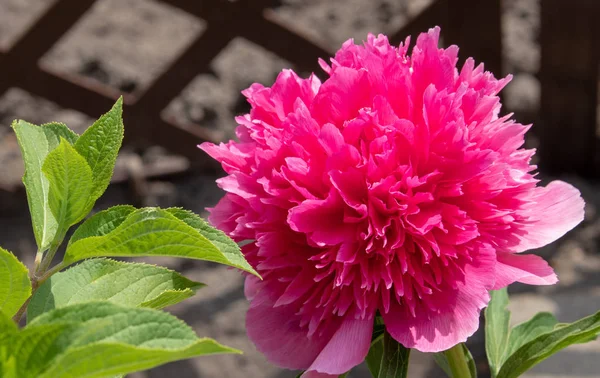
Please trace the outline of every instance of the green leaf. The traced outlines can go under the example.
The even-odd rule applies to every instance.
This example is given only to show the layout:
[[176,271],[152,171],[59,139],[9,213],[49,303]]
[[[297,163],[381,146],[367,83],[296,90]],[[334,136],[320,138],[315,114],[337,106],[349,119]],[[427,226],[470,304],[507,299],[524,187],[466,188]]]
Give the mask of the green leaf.
[[0,311],[10,317],[14,316],[31,294],[32,289],[28,274],[27,268],[10,252],[0,247]]
[[74,329],[69,324],[61,323],[27,328],[13,336],[13,347],[10,352],[16,361],[14,368],[14,373],[16,377],[37,377],[59,353],[59,349],[55,346],[59,341],[60,337]]
[[511,329],[509,339],[500,366],[506,361],[506,359],[522,346],[544,333],[554,330],[558,323],[555,317],[551,313],[545,312],[539,312],[534,317],[527,321],[518,325]]
[[69,241],[69,245],[81,239],[82,239],[94,236],[102,236],[111,232],[116,228],[132,213],[136,210],[135,207],[128,205],[119,205],[103,211],[100,211],[84,221],[76,230]]
[[12,123],[12,127],[15,131],[22,154],[25,167],[25,173],[23,180],[26,189],[28,201],[36,243],[40,251],[46,250],[54,238],[57,231],[57,223],[50,209],[48,201],[49,183],[42,171],[42,167],[49,152],[58,146],[61,137],[71,142],[77,140],[77,135],[67,128],[64,124],[56,123],[47,124],[42,126],[38,126],[19,120]]
[[71,145],[75,144],[79,137],[80,136],[71,130],[63,123],[51,122],[40,126],[45,135],[48,142],[49,148],[49,152],[56,148],[60,143],[61,137],[68,141]]
[[[447,376],[451,378],[455,378],[452,373],[448,359],[444,352],[434,353],[434,358],[437,364],[443,369]],[[471,378],[477,378],[477,374],[476,365],[471,353],[465,344],[461,344],[461,345],[465,360],[466,360],[468,365]],[[455,377],[458,378],[464,378],[462,377]]]
[[101,196],[109,185],[113,172],[117,156],[123,139],[124,129],[122,118],[122,109],[123,101],[121,96],[117,101],[110,111],[102,116],[82,134],[75,144],[75,148],[85,159],[92,170],[94,186],[90,197],[93,202]]
[[179,302],[192,296],[203,284],[191,281],[177,273],[162,267],[145,264],[121,262],[107,259],[90,259],[66,271],[58,273],[49,278],[35,293],[28,307],[28,320],[33,319],[46,312],[73,304],[104,300],[123,305],[156,308],[162,308]]
[[188,214],[186,220],[190,223],[197,221],[190,213],[175,209],[166,210],[157,208],[144,208],[133,212],[113,230],[102,236],[92,236],[75,241],[68,246],[63,263],[70,264],[86,258],[106,256],[136,257],[147,256],[165,256],[189,258],[211,261],[239,268],[253,274],[258,275],[254,270],[245,260],[236,244],[221,233],[207,226],[203,229],[196,229],[174,215]]
[[211,226],[204,220],[193,212],[179,208],[170,208],[165,210],[196,230],[224,255],[229,262],[242,269],[258,276],[258,273],[248,264],[240,250],[240,247],[230,238],[221,231]]
[[13,340],[12,340],[18,329],[16,323],[7,315],[0,311],[0,377],[9,378],[15,377],[14,372],[14,366],[10,366],[10,372],[8,367],[10,352],[14,346]]
[[239,353],[239,351],[221,345],[213,340],[205,338],[199,339],[191,328],[171,315],[158,310],[125,307],[105,302],[91,302],[57,309],[37,317],[22,333],[37,333],[53,327],[65,327],[55,336],[56,328],[49,331],[52,335],[43,339],[45,344],[30,358],[18,358],[26,363],[19,367],[20,376],[35,376],[41,378],[109,377],[147,369],[173,361],[197,356],[224,353]]
[[2,311],[0,311],[0,344],[3,336],[17,331],[17,327],[16,323],[12,320],[10,316],[6,314]]
[[502,366],[497,376],[499,378],[516,378],[535,365],[545,359],[570,345],[584,341],[588,341],[592,338],[600,333],[600,311],[594,314],[567,325],[562,325],[549,332],[539,335],[519,348],[511,355],[506,360]]
[[53,214],[56,219],[61,230],[65,230],[70,226],[82,220],[89,212],[94,202],[90,203],[90,195],[93,187],[92,174],[89,166],[83,157],[70,145],[68,141],[62,138],[58,147],[48,154],[45,161],[42,169],[50,184],[48,196],[48,201]]
[[491,300],[485,311],[485,338],[486,352],[492,377],[495,377],[500,369],[507,346],[510,332],[509,324],[510,322],[510,312],[505,308],[508,304],[508,294],[506,288],[490,292]]
[[373,377],[379,377],[380,368],[383,355],[384,348],[383,343],[383,338],[379,338],[371,344],[370,348],[367,355],[365,359],[367,366]]
[[378,378],[407,378],[410,350],[411,349],[406,348],[396,341],[390,334],[386,332],[383,338],[383,352],[380,364]]

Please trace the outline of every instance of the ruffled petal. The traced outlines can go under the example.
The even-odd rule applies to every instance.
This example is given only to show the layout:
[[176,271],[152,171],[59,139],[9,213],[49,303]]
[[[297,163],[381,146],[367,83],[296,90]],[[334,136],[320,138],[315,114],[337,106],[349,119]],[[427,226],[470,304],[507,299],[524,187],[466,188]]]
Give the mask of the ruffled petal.
[[496,276],[496,281],[494,286],[494,290],[503,288],[514,282],[519,282],[532,285],[550,285],[555,284],[558,280],[557,276],[547,262],[537,255],[526,255],[507,253],[497,253]]
[[407,307],[396,301],[392,301],[389,312],[383,314],[384,322],[389,333],[399,342],[407,348],[413,348],[423,352],[438,352],[446,350],[459,343],[464,342],[478,329],[480,310],[488,305],[489,299],[489,291],[493,285],[495,258],[493,251],[481,254],[473,264],[465,266],[465,278],[463,282],[459,282],[456,289],[447,288],[431,300],[437,304],[438,311],[435,311],[422,305],[416,307],[414,316]]

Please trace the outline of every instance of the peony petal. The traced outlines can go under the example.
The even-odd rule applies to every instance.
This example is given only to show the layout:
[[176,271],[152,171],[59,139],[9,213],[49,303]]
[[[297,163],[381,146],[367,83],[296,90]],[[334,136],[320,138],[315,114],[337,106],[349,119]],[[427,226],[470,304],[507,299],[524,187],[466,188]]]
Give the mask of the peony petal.
[[509,249],[510,252],[521,252],[541,247],[546,245],[556,240],[572,229],[582,221],[584,217],[584,202],[580,195],[580,192],[570,184],[560,181],[553,181],[545,187],[539,187],[531,200],[533,202],[531,206],[524,210],[522,215],[529,217],[529,221],[523,229],[525,232],[520,235],[520,241]]
[[319,246],[330,245],[337,245],[353,238],[355,233],[354,229],[343,223],[344,215],[342,204],[342,200],[336,192],[332,191],[326,200],[306,200],[299,205],[289,210],[288,218],[288,222],[292,230],[299,232],[306,233],[308,238]]
[[312,364],[308,370],[309,374],[304,374],[303,377],[321,377],[321,375],[311,375],[310,372],[315,372],[323,374],[339,375],[348,371],[361,363],[365,358],[370,347],[373,325],[373,318],[359,319],[355,319],[347,317]]
[[416,307],[414,317],[407,306],[393,300],[389,311],[382,315],[387,329],[394,338],[407,348],[414,348],[422,352],[439,352],[450,348],[458,343],[466,341],[479,327],[479,315],[482,308],[486,307],[489,300],[489,291],[493,285],[495,258],[493,250],[487,250],[479,255],[472,265],[465,265],[465,282],[458,282],[455,290],[447,287],[434,298],[427,298],[434,301],[440,311],[435,312],[421,305]]
[[302,370],[308,368],[322,351],[329,340],[317,337],[309,338],[307,329],[299,327],[299,320],[290,306],[285,306],[274,308],[265,302],[256,306],[254,301],[246,315],[246,327],[248,335],[258,350],[266,356],[269,361],[283,368]]
[[555,284],[558,280],[557,276],[547,262],[537,255],[525,255],[509,253],[497,253],[496,276],[496,281],[494,286],[494,290],[503,288],[514,282],[519,282],[532,285],[550,285]]
[[319,92],[315,97],[312,111],[314,118],[322,124],[331,123],[339,127],[346,121],[355,117],[361,108],[371,105],[371,99],[370,86],[367,70],[356,70],[344,67],[340,67],[335,70],[335,75],[332,75],[320,88]]

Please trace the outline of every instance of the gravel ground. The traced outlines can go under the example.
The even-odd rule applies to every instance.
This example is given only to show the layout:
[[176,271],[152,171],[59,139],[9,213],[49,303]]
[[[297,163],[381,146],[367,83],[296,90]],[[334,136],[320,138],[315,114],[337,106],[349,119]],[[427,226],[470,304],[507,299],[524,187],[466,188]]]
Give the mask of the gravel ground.
[[[100,0],[74,29],[45,55],[40,64],[52,71],[80,75],[134,95],[144,90],[205,28],[205,22],[158,1],[144,0]],[[245,355],[213,357],[170,364],[132,377],[208,377],[291,378],[296,375],[273,367],[255,349],[244,333],[244,318],[247,305],[242,292],[242,278],[237,272],[213,264],[165,259],[154,261],[184,272],[189,278],[209,284],[192,299],[169,310],[193,326],[199,335],[213,337],[226,344],[243,350]],[[600,300],[600,257],[598,253],[600,236],[600,185],[573,177],[565,177],[581,190],[587,202],[585,222],[558,242],[539,251],[552,263],[562,281],[557,286],[539,289],[520,286],[512,287],[513,322],[522,321],[538,310],[553,311],[561,321],[571,321],[598,310]],[[192,122],[219,132],[221,139],[231,138],[234,127],[233,116],[247,110],[247,106],[239,92],[253,82],[272,83],[278,71],[293,64],[242,38],[236,38],[212,61],[209,72],[198,75],[164,111],[183,123]],[[281,0],[282,5],[272,10],[270,15],[324,47],[334,51],[347,38],[364,39],[367,32],[393,33],[422,10],[432,0]],[[505,89],[505,105],[524,122],[532,121],[539,105],[540,88],[536,76],[539,66],[539,47],[536,40],[539,27],[539,0],[503,0],[504,18],[505,70],[514,74],[513,82]],[[23,173],[16,142],[8,127],[13,118],[22,118],[39,123],[51,120],[62,121],[81,131],[92,121],[87,116],[72,110],[64,109],[14,87],[0,98],[0,188],[13,189]],[[222,194],[217,188],[211,175],[196,175],[151,183],[148,198],[142,199],[143,203],[167,206],[183,206],[199,212],[216,203]],[[23,192],[0,191],[0,245],[18,253],[31,265],[35,249]],[[531,378],[596,377],[600,367],[600,341],[572,348],[543,363],[524,376]],[[0,49],[7,49],[53,1],[49,0],[0,0]],[[433,363],[430,355],[414,353],[410,377],[441,377],[442,373]],[[125,184],[114,185],[97,205],[98,209],[133,200],[131,189]],[[479,332],[470,341],[476,359],[481,362],[483,339]],[[351,374],[353,378],[369,376],[362,366]],[[164,152],[151,151],[151,156],[163,156]],[[482,377],[485,376],[485,364],[481,363]],[[535,146],[534,138],[527,143]]]

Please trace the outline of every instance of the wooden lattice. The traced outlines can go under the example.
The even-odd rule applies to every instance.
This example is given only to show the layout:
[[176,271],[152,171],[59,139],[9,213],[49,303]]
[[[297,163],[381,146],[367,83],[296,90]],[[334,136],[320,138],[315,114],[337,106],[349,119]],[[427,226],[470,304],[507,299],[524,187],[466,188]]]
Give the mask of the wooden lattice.
[[[138,97],[125,94],[126,144],[159,145],[197,161],[199,156],[196,147],[199,142],[212,139],[210,133],[200,127],[176,124],[173,120],[161,118],[161,111],[199,74],[208,72],[210,63],[233,38],[242,37],[267,49],[291,63],[301,72],[319,71],[317,58],[327,58],[332,53],[276,21],[270,10],[279,5],[277,0],[240,0],[233,2],[226,0],[161,0],[166,3],[205,20],[208,28]],[[561,155],[578,156],[569,160],[570,169],[588,172],[594,156],[598,68],[598,22],[599,2],[594,0],[578,0],[567,3],[561,0],[545,0],[542,5],[542,62],[543,107],[542,111],[553,116],[543,118],[542,143],[546,146],[544,154],[548,168],[563,166]],[[11,49],[0,54],[0,95],[11,87],[19,87],[31,93],[48,99],[63,107],[74,109],[93,117],[104,112],[121,93],[77,76],[46,71],[37,64],[44,55],[90,8],[96,0],[57,0]],[[502,58],[500,0],[436,0],[389,39],[396,44],[409,35],[414,36],[434,25],[442,26],[444,44],[455,43],[461,47],[461,57],[472,56],[477,60],[486,62],[486,68],[500,75]],[[568,88],[576,94],[579,106],[556,106],[560,102],[559,83],[552,75],[569,65],[568,61],[560,67],[556,64],[557,47],[564,54],[570,54],[565,49],[574,38],[585,39],[578,56],[585,61],[585,69],[576,71],[578,80],[569,82]],[[552,121],[557,118],[563,123],[583,106],[584,112],[577,113],[582,120],[577,126],[577,148],[566,151],[559,142],[562,134],[555,130],[562,125]],[[572,12],[571,22],[566,24],[574,34],[569,35],[555,26],[559,21],[564,25],[565,13]],[[557,33],[562,35],[560,47],[553,42]]]

